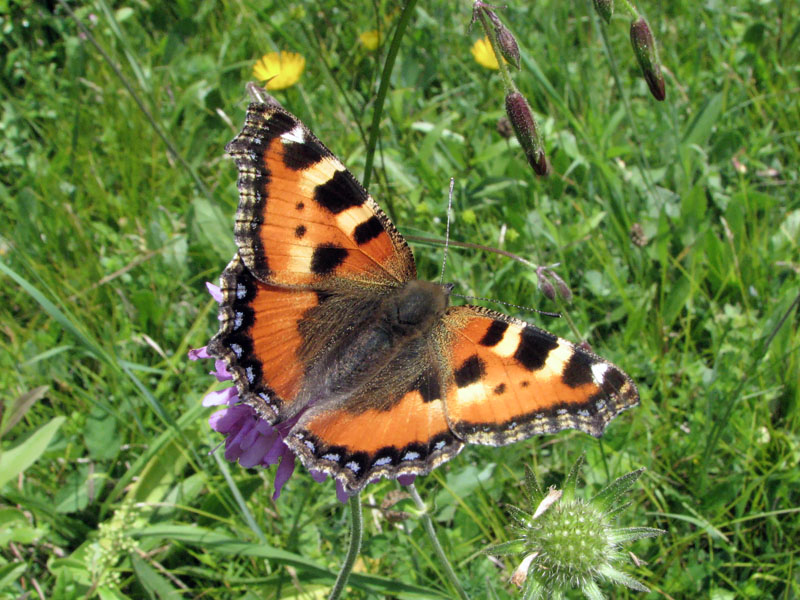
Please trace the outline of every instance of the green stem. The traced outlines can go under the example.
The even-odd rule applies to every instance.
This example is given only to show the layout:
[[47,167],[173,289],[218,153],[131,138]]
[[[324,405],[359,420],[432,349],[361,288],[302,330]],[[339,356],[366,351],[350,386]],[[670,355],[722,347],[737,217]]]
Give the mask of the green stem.
[[518,91],[510,75],[508,67],[503,57],[499,44],[495,30],[487,21],[487,17],[482,10],[477,10],[481,24],[491,44],[499,66],[499,70],[502,78],[506,94]]
[[371,177],[375,151],[382,112],[383,107],[390,83],[391,75],[399,49],[401,41],[415,7],[417,0],[407,0],[402,12],[389,49],[381,76],[381,80],[373,111],[373,116],[369,134],[369,138],[366,155],[363,182],[363,187],[368,190]]
[[432,520],[425,504],[419,495],[413,483],[406,487],[420,513],[420,517],[439,561],[443,568],[448,579],[462,600],[469,600],[469,596],[465,592],[458,579],[455,572],[447,558],[435,532]]
[[621,0],[623,6],[631,16],[634,20],[638,18],[639,14],[636,8],[627,0]]
[[350,540],[347,556],[341,567],[335,583],[327,600],[338,600],[341,596],[354,565],[356,559],[360,550],[363,533],[362,508],[360,494],[355,494],[349,498],[349,503],[351,519]]

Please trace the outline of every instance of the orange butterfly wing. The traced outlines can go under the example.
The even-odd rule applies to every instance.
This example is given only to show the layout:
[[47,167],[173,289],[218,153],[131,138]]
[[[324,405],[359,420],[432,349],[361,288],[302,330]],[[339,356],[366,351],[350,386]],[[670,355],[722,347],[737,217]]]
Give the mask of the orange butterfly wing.
[[627,375],[611,363],[555,335],[503,314],[482,307],[460,306],[450,308],[444,320],[450,333],[449,356],[452,376],[447,385],[446,408],[448,423],[455,434],[465,442],[498,446],[525,439],[536,434],[551,433],[572,427],[596,436],[601,435],[609,421],[621,412],[638,404],[639,396],[635,386]]
[[297,359],[304,341],[297,326],[306,312],[318,305],[318,295],[312,290],[287,289],[263,284],[254,277],[237,254],[224,271],[221,280],[222,303],[220,307],[220,329],[208,345],[210,354],[224,359],[238,389],[240,398],[257,410],[261,417],[273,423],[279,419],[279,414],[297,398],[304,376],[304,365]]
[[261,282],[279,285],[310,286],[335,278],[355,280],[365,284],[396,284],[416,277],[413,255],[391,222],[362,186],[332,153],[293,115],[276,106],[254,103],[249,106],[244,128],[225,149],[235,159],[239,172],[238,186],[240,197],[235,226],[235,239],[245,265]]
[[[423,474],[458,454],[464,445],[449,427],[446,416],[440,358],[436,354],[435,344],[422,336],[409,344],[391,361],[375,374],[374,384],[365,386],[340,406],[311,407],[285,440],[308,467],[336,476],[350,492],[360,489],[368,482],[383,476]],[[419,370],[404,369],[405,364],[420,364]]]

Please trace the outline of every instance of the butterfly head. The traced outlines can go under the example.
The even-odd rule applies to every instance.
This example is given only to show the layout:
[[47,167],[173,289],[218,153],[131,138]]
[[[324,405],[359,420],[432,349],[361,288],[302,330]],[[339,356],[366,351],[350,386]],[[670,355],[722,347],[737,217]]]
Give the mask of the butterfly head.
[[388,300],[392,305],[387,312],[393,321],[395,327],[423,332],[429,331],[442,316],[448,307],[452,284],[442,285],[421,280],[410,280],[401,290],[398,294],[394,295]]

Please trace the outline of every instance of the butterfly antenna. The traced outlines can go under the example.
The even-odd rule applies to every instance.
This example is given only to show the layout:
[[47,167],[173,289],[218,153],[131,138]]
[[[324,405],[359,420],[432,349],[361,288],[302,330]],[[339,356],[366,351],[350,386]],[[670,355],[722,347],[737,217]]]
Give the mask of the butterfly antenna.
[[449,233],[454,187],[454,178],[450,178],[449,190],[447,214],[445,243],[444,247],[442,268],[440,278],[440,284],[443,284],[446,263],[449,243]]
[[561,318],[562,314],[546,311],[542,311],[531,307],[514,304],[494,299],[459,294],[451,292],[450,296],[455,296],[469,300],[475,300],[500,304],[518,309],[537,313],[541,315],[557,318]]

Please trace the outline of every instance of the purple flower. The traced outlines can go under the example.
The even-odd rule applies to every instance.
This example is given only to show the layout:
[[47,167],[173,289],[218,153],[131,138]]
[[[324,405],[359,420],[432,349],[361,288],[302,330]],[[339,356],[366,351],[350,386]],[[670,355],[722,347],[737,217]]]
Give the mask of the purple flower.
[[[301,415],[273,425],[261,418],[251,406],[241,403],[237,388],[233,385],[224,389],[210,392],[203,398],[202,403],[205,407],[218,406],[223,407],[208,418],[210,427],[225,436],[225,458],[232,462],[238,461],[241,466],[248,468],[278,466],[275,475],[273,500],[277,500],[284,485],[290,478],[295,469],[295,454],[283,441]],[[220,382],[233,380],[224,361],[217,359],[215,363],[215,370],[210,372]],[[214,358],[208,354],[207,347],[189,350],[188,356],[191,361]],[[217,302],[222,302],[223,298],[219,287],[207,282],[208,291]],[[341,483],[336,480],[337,498],[343,503],[347,502],[348,496]],[[322,482],[327,478],[327,474],[317,471],[310,471],[315,481]]]

